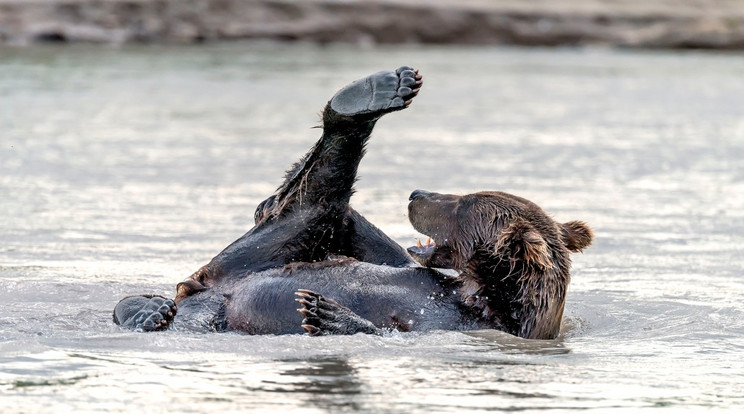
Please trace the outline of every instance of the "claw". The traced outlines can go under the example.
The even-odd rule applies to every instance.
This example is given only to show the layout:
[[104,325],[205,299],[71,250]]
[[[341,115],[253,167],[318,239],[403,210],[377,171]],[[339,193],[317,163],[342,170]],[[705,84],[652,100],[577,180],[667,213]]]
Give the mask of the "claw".
[[300,303],[304,306],[306,307],[308,306],[312,306],[312,304],[306,300],[304,299],[296,299],[294,300]]
[[321,332],[320,329],[314,326],[306,324],[302,324],[301,327],[306,330],[307,333],[312,336],[317,336]]

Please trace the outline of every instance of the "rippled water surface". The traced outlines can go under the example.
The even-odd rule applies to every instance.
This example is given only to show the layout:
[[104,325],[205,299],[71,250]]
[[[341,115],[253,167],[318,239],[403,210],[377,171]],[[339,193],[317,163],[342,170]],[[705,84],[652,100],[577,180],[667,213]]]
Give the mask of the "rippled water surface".
[[[472,412],[496,410],[633,412],[736,411],[744,405],[744,65],[742,55],[479,48],[361,48],[237,43],[191,47],[44,47],[0,49],[0,404],[2,412],[179,412],[262,411]],[[405,208],[409,192],[415,188],[461,193],[487,189],[512,192],[534,200],[561,221],[582,219],[595,228],[596,244],[575,257],[562,336],[555,341],[527,341],[492,331],[339,337],[269,336],[175,332],[140,334],[121,330],[111,322],[111,308],[124,295],[148,292],[173,296],[175,285],[252,226],[253,207],[275,189],[284,171],[318,138],[318,113],[334,91],[355,78],[403,64],[419,67],[427,82],[412,108],[381,120],[369,145],[353,205],[403,245],[414,243],[417,236],[408,223]]]

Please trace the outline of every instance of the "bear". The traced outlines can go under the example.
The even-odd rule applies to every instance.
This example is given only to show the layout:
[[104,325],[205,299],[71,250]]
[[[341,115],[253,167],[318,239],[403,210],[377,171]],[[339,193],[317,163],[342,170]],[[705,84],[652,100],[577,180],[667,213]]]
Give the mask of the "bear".
[[322,110],[322,137],[287,173],[276,191],[257,206],[254,215],[255,226],[180,284],[173,299],[155,295],[139,295],[123,298],[114,308],[113,321],[122,327],[144,331],[156,331],[173,327],[201,331],[239,331],[250,334],[383,334],[390,330],[411,331],[497,329],[525,338],[550,340],[559,334],[570,270],[570,252],[578,252],[592,244],[592,230],[582,222],[557,223],[533,202],[501,192],[482,192],[460,196],[416,190],[410,196],[408,210],[410,222],[416,230],[431,237],[429,242],[404,249],[350,206],[359,165],[375,124],[384,115],[408,108],[424,83],[418,70],[404,66],[392,71],[381,71],[351,83],[335,94]]

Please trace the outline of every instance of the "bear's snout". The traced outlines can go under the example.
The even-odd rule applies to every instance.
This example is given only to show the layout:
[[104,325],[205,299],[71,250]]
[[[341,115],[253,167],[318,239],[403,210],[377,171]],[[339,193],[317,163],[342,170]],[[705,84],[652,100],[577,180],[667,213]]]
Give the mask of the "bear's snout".
[[417,198],[429,195],[432,194],[429,192],[424,190],[416,189],[418,190],[414,190],[409,197],[409,201],[412,201],[416,199]]

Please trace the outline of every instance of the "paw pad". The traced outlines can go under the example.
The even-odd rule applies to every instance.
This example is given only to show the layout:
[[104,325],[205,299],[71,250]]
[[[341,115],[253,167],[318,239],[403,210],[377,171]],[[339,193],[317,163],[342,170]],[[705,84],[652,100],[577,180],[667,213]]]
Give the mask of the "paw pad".
[[342,115],[350,116],[363,115],[381,116],[386,113],[403,109],[410,105],[413,99],[418,93],[423,83],[423,77],[411,67],[403,66],[394,71],[384,71],[376,73],[352,83],[341,90],[333,97],[330,103],[332,109]]
[[115,310],[115,321],[124,327],[146,332],[166,329],[168,325],[173,319],[177,311],[177,308],[173,300],[158,296],[136,296],[123,299],[117,306]]

